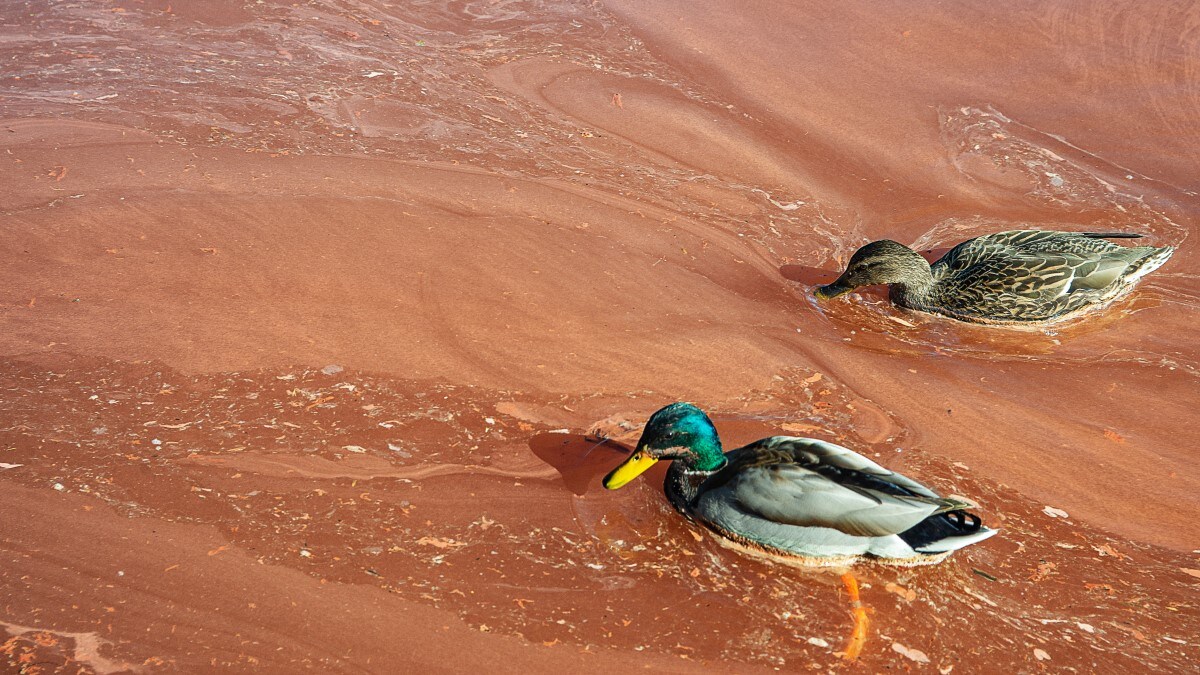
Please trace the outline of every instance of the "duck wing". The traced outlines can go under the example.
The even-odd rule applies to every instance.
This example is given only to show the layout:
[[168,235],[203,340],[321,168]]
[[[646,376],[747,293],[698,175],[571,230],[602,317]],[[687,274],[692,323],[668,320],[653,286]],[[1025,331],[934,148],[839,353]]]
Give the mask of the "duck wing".
[[740,510],[772,522],[797,526],[829,527],[855,536],[885,536],[906,531],[931,515],[967,507],[966,503],[943,498],[919,483],[889,470],[846,448],[813,439],[790,437],[771,437],[729,453],[727,466],[701,485],[698,501],[716,498],[735,505]]
[[1128,273],[1141,264],[1148,254],[1157,250],[1147,247],[1124,247],[1080,234],[1036,231],[1019,231],[978,238],[957,247],[934,265],[933,273],[937,282],[933,294],[938,306],[952,313],[1018,320],[1039,320],[1053,317],[1102,298],[1117,288]]
[[1129,262],[1120,258],[1108,257],[1101,253],[1080,254],[1027,253],[1009,249],[987,257],[981,257],[968,266],[963,266],[953,279],[959,288],[976,287],[990,293],[1010,293],[1027,297],[1055,298],[1080,288],[1103,288],[1117,279],[1129,267]]
[[964,242],[955,248],[984,249],[995,247],[1030,253],[1082,254],[1115,251],[1126,251],[1130,249],[1104,240],[1109,239],[1125,239],[1142,238],[1142,234],[1113,232],[1069,232],[1049,230],[1009,230],[986,235]]

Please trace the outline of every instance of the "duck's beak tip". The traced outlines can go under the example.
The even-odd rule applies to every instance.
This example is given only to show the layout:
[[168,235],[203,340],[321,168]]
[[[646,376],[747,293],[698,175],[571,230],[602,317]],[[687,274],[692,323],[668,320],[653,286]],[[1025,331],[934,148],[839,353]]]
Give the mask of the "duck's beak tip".
[[642,450],[638,450],[624,462],[603,478],[603,484],[606,489],[615,490],[622,487],[654,465],[658,460]]
[[850,287],[838,285],[836,282],[828,285],[819,286],[815,289],[814,294],[817,299],[822,300],[831,300],[852,290]]

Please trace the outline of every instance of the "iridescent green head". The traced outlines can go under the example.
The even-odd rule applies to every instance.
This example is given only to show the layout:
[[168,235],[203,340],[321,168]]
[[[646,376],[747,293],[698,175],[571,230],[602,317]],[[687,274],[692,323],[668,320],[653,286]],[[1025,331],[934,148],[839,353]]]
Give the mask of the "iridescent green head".
[[686,469],[693,471],[715,471],[723,466],[725,461],[720,441],[715,427],[706,414],[694,405],[680,402],[669,405],[659,410],[649,418],[633,455],[604,478],[604,486],[609,489],[618,489],[662,459],[683,462]]

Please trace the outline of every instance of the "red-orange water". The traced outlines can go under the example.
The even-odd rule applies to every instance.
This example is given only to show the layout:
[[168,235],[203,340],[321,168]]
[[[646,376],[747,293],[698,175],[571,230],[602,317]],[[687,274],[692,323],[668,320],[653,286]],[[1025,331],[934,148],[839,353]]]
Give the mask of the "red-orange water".
[[[933,568],[856,570],[870,627],[858,662],[868,667],[973,672],[1182,670],[1195,663],[1200,642],[1197,432],[1200,302],[1196,255],[1199,14],[1189,3],[1038,2],[1004,5],[684,2],[238,3],[145,1],[12,5],[0,30],[0,313],[0,468],[0,556],[0,651],[10,666],[85,667],[102,672],[211,669],[390,671],[397,669],[836,669],[855,622],[837,574],[776,568],[725,549],[669,509],[655,473],[616,493],[599,490],[598,478],[624,457],[617,446],[583,439],[588,431],[630,440],[653,409],[682,398],[712,410],[728,447],[776,432],[837,440],[946,492],[971,497],[1001,534]],[[865,241],[888,237],[929,251],[988,231],[1021,227],[1137,231],[1147,243],[1180,247],[1172,260],[1106,313],[1041,332],[968,326],[892,308],[877,288],[822,306],[810,296]]]

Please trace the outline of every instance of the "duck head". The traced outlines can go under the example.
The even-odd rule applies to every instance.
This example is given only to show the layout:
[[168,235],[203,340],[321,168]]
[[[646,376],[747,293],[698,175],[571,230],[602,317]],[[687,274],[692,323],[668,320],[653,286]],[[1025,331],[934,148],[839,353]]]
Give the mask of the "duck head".
[[725,460],[716,428],[706,414],[694,405],[680,402],[669,405],[659,410],[650,417],[638,442],[634,454],[605,477],[603,483],[607,489],[618,489],[644,472],[660,460],[673,460],[683,462],[686,469],[694,471],[714,471],[724,466]]
[[834,298],[862,286],[885,284],[906,284],[919,286],[932,281],[929,262],[911,249],[892,240],[881,240],[867,244],[854,253],[842,275],[834,283],[816,288],[815,294],[819,299],[826,300]]

